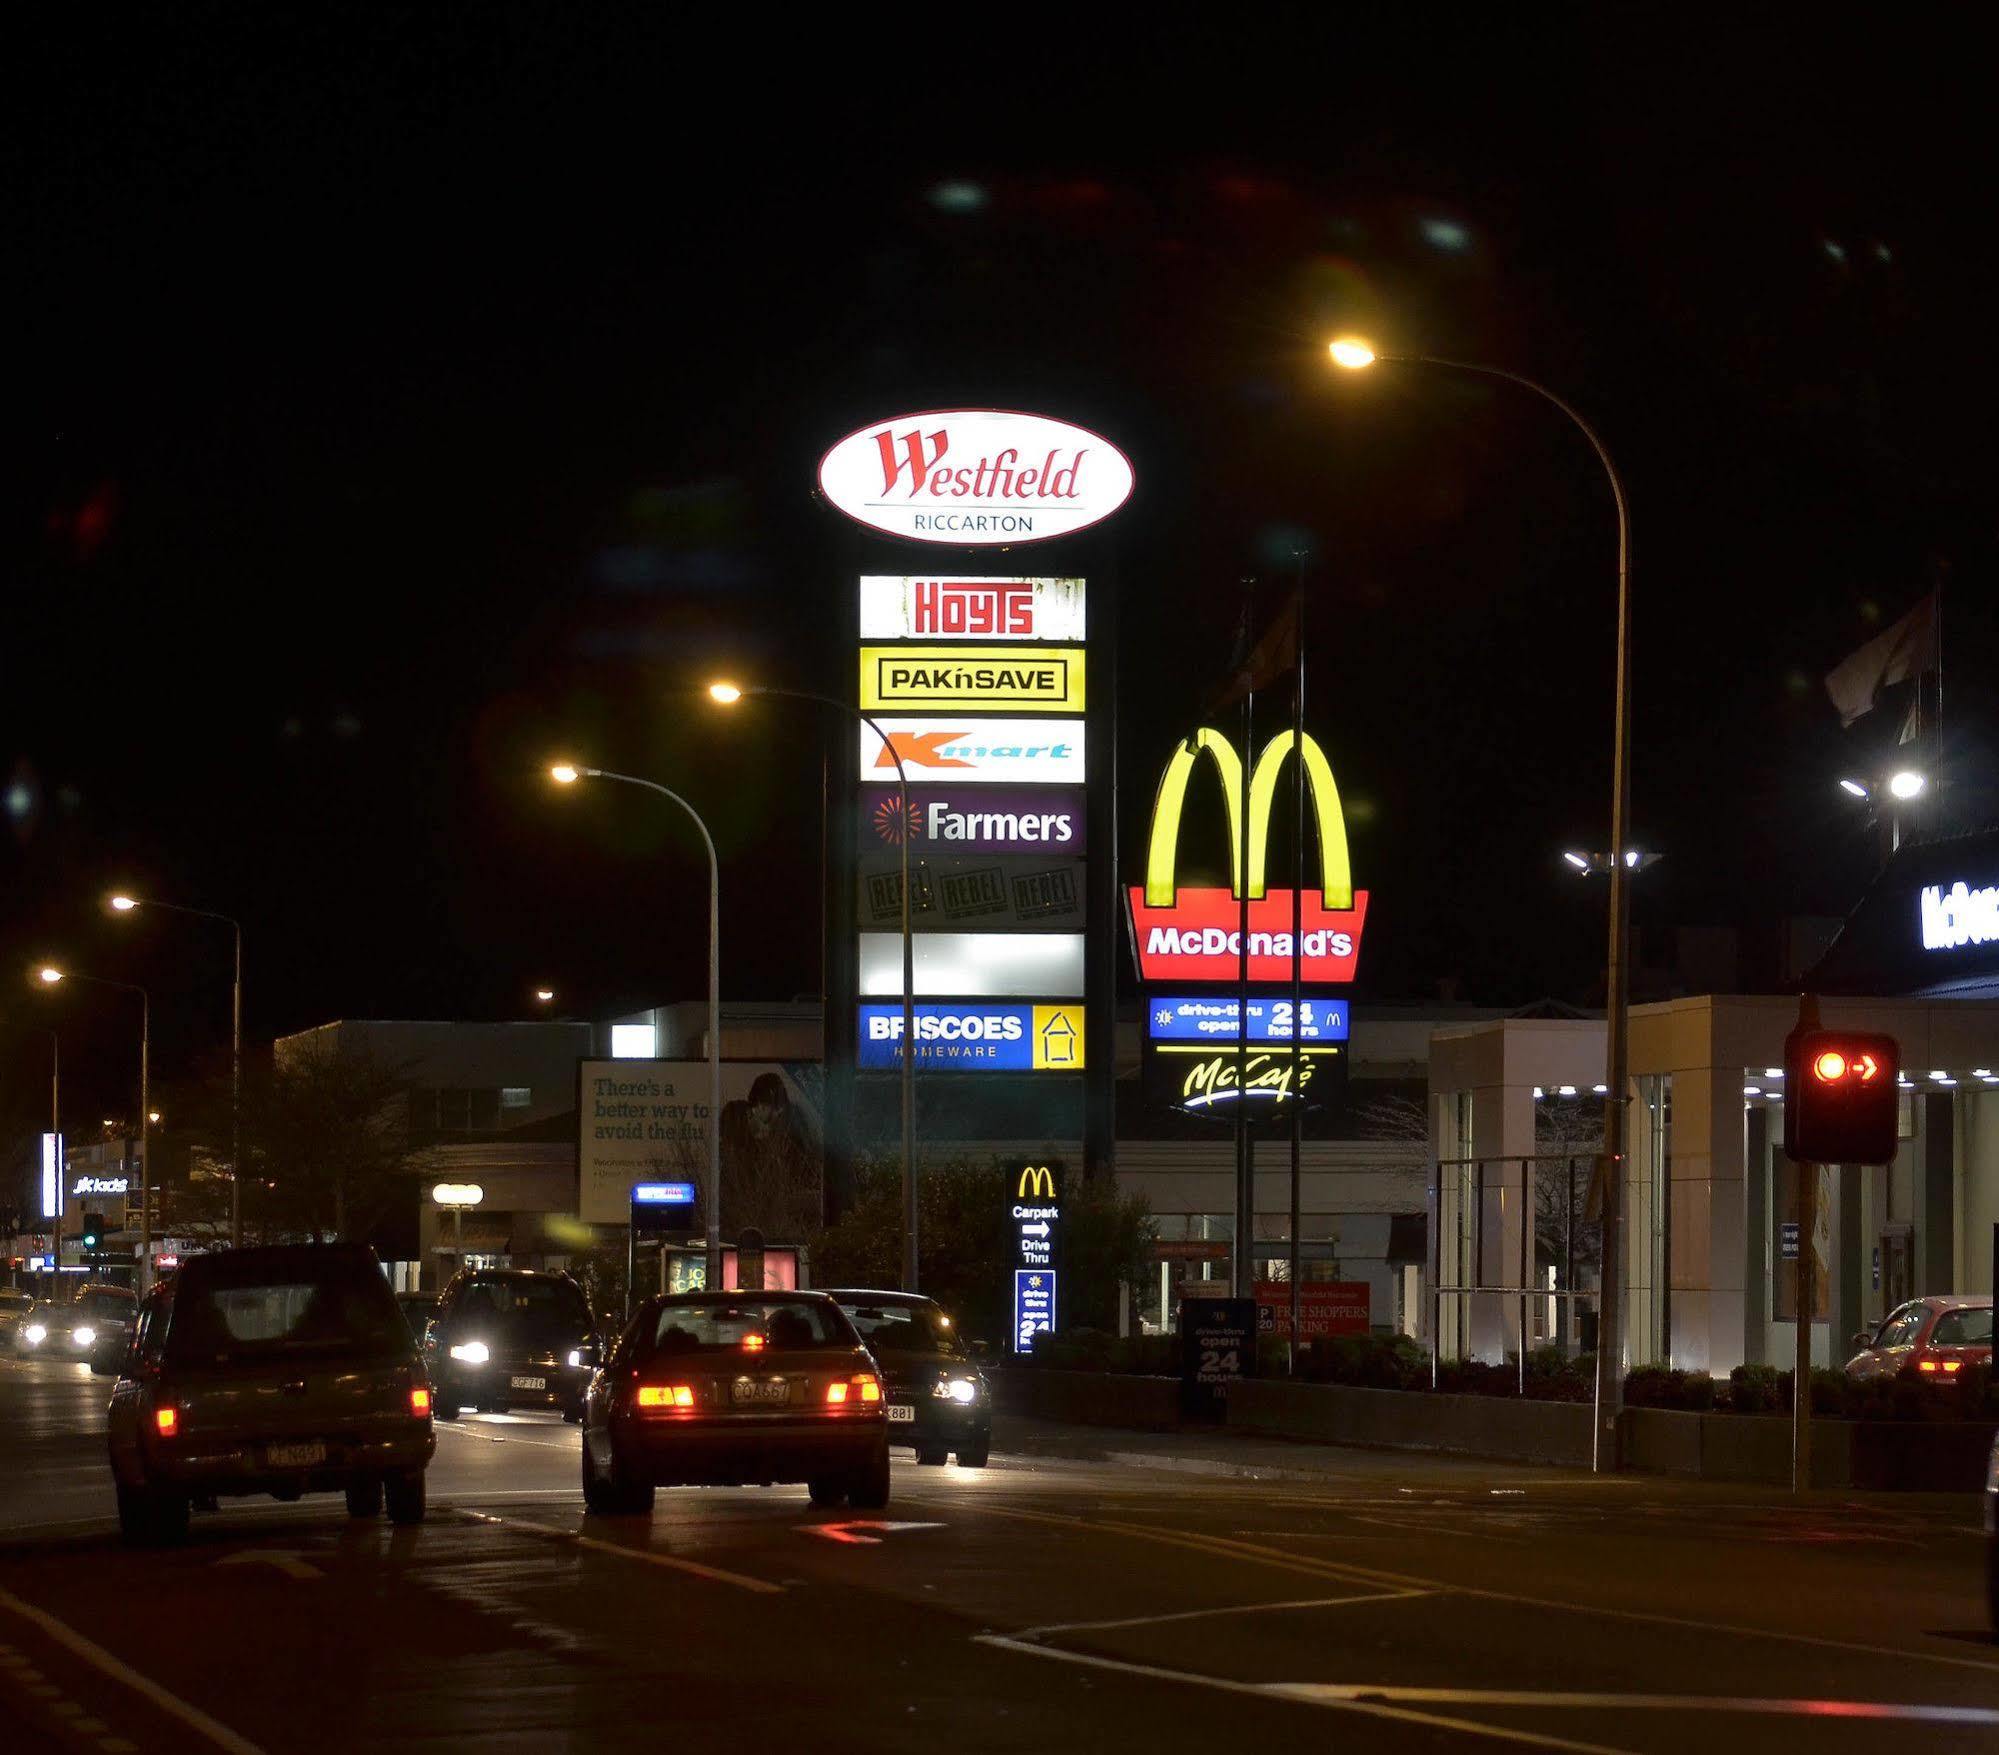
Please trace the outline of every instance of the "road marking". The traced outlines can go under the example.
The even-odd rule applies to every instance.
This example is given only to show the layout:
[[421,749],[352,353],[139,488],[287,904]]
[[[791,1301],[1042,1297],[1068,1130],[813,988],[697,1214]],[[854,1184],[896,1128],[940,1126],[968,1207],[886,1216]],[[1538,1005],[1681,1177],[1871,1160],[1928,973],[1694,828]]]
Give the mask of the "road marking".
[[1343,1597],[1247,1604],[1099,1621],[1052,1624],[1020,1630],[1014,1637],[1025,1640],[1061,1633],[1121,1629],[1216,1617],[1356,1605],[1425,1597],[1433,1593],[1409,1590]]
[[841,1522],[795,1526],[798,1532],[818,1536],[837,1543],[853,1545],[881,1545],[880,1535],[865,1533],[871,1531],[887,1533],[945,1528],[943,1522],[913,1522],[866,1520],[849,1520]]
[[299,1552],[290,1550],[255,1549],[234,1552],[215,1562],[216,1566],[268,1564],[293,1579],[316,1580],[324,1576],[318,1568],[307,1562]]
[[727,1584],[759,1594],[781,1594],[785,1587],[761,1579],[646,1549],[641,1549],[597,1539],[559,1528],[520,1519],[461,1509],[458,1515],[477,1522],[519,1530],[562,1541],[581,1547]]
[[1462,1596],[1567,1615],[1597,1616],[1698,1632],[1781,1642],[1902,1661],[1916,1661],[1999,1676],[1999,1663],[1909,1647],[1892,1647],[1770,1628],[1695,1619],[1658,1612],[1539,1597],[1338,1562],[1318,1562],[1238,1540],[1113,1520],[1092,1520],[979,1502],[958,1504],[957,1510],[975,1509],[997,1516],[1106,1534],[1114,1534],[1202,1551],[1275,1569],[1352,1582]]
[[0,1587],[0,1607],[22,1618],[105,1675],[133,1690],[164,1712],[230,1755],[265,1755],[263,1749],[131,1667],[54,1616]]
[[1268,1690],[1299,1699],[1362,1699],[1513,1708],[1564,1708],[1594,1710],[1680,1710],[1852,1720],[1897,1720],[1977,1725],[1999,1725],[1999,1709],[1839,1699],[1779,1698],[1435,1688],[1319,1683],[1266,1683]]
[[1311,1699],[1272,1690],[1284,1685],[1257,1684],[1080,1653],[1000,1635],[974,1635],[972,1641],[992,1648],[1160,1681],[1178,1683],[1267,1700],[1282,1700],[1397,1722],[1427,1726],[1535,1748],[1568,1751],[1575,1755],[1630,1755],[1612,1746],[1564,1739],[1538,1732],[1520,1731],[1369,1700],[1331,1698]]

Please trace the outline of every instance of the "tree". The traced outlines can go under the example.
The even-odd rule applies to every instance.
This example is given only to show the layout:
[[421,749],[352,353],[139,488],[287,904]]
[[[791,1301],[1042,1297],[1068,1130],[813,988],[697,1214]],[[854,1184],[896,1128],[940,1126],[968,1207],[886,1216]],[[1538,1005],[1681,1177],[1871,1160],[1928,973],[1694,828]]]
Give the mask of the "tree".
[[[1011,1329],[1011,1170],[996,1162],[963,1159],[926,1168],[920,1184],[920,1272],[923,1291],[951,1311],[964,1333],[999,1342]],[[1140,1285],[1153,1232],[1144,1197],[1122,1195],[1110,1178],[1076,1179],[1063,1188],[1062,1293],[1069,1327],[1115,1328],[1119,1285]],[[813,1278],[820,1285],[892,1288],[899,1284],[903,1209],[901,1170],[897,1162],[874,1161],[857,1168],[856,1198],[837,1224],[822,1232],[814,1247]]]

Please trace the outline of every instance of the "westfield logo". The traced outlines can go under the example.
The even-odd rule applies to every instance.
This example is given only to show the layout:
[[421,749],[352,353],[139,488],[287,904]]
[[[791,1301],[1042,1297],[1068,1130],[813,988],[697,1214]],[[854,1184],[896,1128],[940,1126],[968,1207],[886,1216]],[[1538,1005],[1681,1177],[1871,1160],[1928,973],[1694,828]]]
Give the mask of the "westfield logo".
[[1078,478],[1090,448],[1047,449],[1038,464],[1022,467],[1020,450],[1012,446],[952,468],[940,468],[950,451],[950,434],[943,427],[926,434],[913,428],[898,436],[886,428],[874,435],[881,465],[883,497],[894,494],[906,478],[905,497],[966,498],[981,500],[1077,500],[1080,496]]

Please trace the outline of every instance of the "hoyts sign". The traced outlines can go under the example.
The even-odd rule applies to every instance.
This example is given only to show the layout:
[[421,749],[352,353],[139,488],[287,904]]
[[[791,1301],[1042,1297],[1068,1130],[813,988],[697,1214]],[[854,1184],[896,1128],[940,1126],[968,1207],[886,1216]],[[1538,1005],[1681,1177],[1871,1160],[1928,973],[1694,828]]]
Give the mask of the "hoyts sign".
[[1085,582],[1080,578],[989,578],[865,575],[860,580],[860,633],[864,639],[915,639],[950,635],[983,640],[1080,642],[1086,637]]
[[[1242,977],[1242,902],[1246,893],[1249,906],[1248,980],[1258,983],[1289,981],[1293,973],[1293,891],[1265,887],[1269,824],[1281,771],[1292,752],[1293,733],[1287,731],[1269,741],[1255,763],[1245,801],[1241,758],[1226,738],[1207,728],[1179,745],[1169,763],[1154,806],[1145,882],[1127,890],[1139,976],[1147,983],[1239,981]],[[1297,897],[1302,981],[1315,984],[1349,983],[1354,979],[1369,896],[1353,889],[1343,815],[1330,764],[1309,734],[1300,751],[1316,826],[1321,868],[1320,887]],[[1225,888],[1180,886],[1176,874],[1180,825],[1188,783],[1201,756],[1211,759],[1222,784],[1227,814],[1231,884]],[[1247,813],[1247,870],[1243,870],[1245,809]]]
[[1131,464],[1115,446],[1092,431],[1038,415],[992,410],[933,411],[872,423],[841,439],[821,460],[818,483],[829,504],[864,525],[902,538],[955,545],[1015,544],[1070,535],[1109,516],[1123,505],[1135,483]]

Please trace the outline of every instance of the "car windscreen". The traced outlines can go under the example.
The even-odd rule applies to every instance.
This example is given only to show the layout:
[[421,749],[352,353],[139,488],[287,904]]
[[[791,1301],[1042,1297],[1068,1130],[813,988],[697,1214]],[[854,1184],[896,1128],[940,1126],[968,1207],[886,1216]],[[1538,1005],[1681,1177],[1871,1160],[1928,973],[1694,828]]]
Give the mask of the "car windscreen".
[[454,1308],[451,1325],[454,1340],[482,1339],[489,1347],[538,1349],[575,1342],[588,1336],[593,1326],[588,1307],[580,1288],[566,1279],[496,1279],[475,1281],[463,1289]]
[[102,1319],[109,1318],[116,1320],[130,1319],[135,1308],[135,1299],[130,1295],[101,1290],[84,1293],[78,1301],[77,1309],[80,1316]]
[[949,1318],[934,1305],[872,1304],[842,1300],[842,1306],[870,1349],[880,1353],[915,1354],[938,1354],[955,1358],[966,1357],[966,1350]]
[[386,1359],[410,1357],[410,1337],[380,1269],[366,1256],[344,1254],[313,1259],[303,1254],[216,1262],[201,1274],[182,1273],[175,1295],[167,1345],[167,1362],[174,1366],[204,1366],[311,1357]]
[[732,1352],[764,1352],[772,1354],[852,1345],[852,1336],[836,1307],[815,1301],[751,1298],[740,1300],[664,1305],[659,1307],[648,1338],[650,1352],[665,1355]]
[[1929,1339],[1931,1346],[1991,1345],[1993,1338],[1993,1309],[1972,1307],[1947,1311],[1939,1315]]

